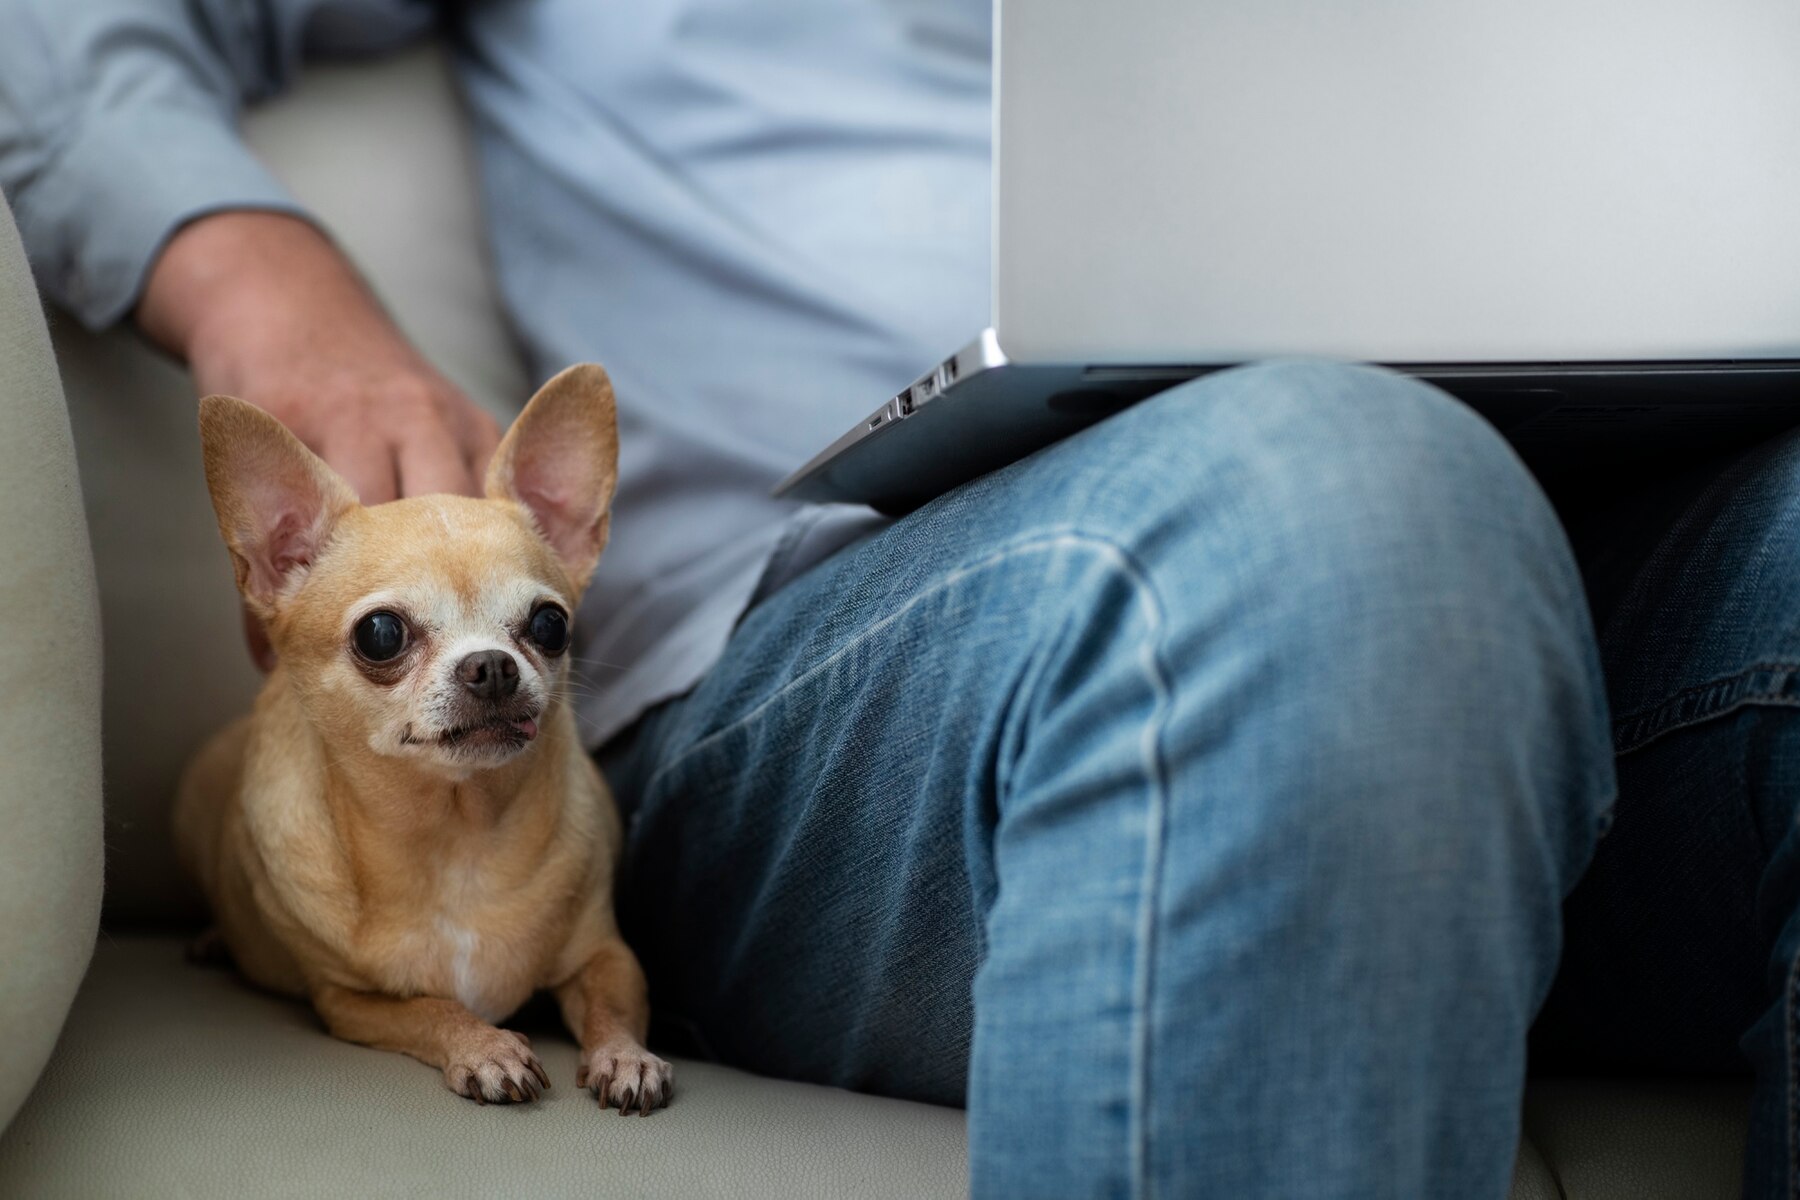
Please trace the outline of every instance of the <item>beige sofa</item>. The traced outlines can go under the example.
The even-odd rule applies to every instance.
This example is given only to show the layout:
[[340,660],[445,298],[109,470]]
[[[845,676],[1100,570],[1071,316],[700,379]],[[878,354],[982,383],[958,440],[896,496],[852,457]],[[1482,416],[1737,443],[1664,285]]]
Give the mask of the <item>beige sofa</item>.
[[[257,682],[243,653],[227,560],[217,542],[202,483],[186,375],[123,332],[96,338],[53,316],[54,349],[73,427],[105,633],[106,902],[103,934],[88,966],[99,886],[94,592],[56,381],[8,221],[0,222],[0,763],[0,1058],[0,1197],[367,1195],[948,1196],[965,1192],[966,1153],[961,1112],[764,1079],[705,1063],[678,1061],[676,1103],[647,1121],[604,1114],[573,1085],[574,1051],[547,1010],[525,1015],[556,1087],[536,1106],[479,1108],[447,1092],[430,1070],[401,1057],[332,1041],[305,1007],[251,992],[228,973],[185,965],[179,937],[199,916],[170,859],[166,808],[175,772],[201,736],[246,706]],[[381,66],[314,71],[296,95],[251,117],[250,138],[362,263],[406,328],[458,383],[505,419],[528,391],[490,291],[474,210],[470,161],[440,53],[430,48]],[[1529,1091],[1515,1197],[1722,1197],[1736,1195],[1747,1089],[1736,1084],[1538,1080]]]

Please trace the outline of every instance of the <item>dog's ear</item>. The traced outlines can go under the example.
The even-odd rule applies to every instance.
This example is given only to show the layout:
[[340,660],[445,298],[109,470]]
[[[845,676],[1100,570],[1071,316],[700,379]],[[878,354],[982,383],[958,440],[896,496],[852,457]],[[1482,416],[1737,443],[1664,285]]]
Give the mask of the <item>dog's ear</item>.
[[231,554],[240,591],[258,616],[268,617],[301,582],[342,514],[359,503],[353,489],[277,420],[251,404],[229,396],[213,395],[201,400],[199,418],[206,478],[222,536]]
[[537,392],[511,427],[495,453],[486,475],[485,490],[489,498],[515,501],[530,511],[537,528],[559,557],[577,590],[585,585],[608,539],[611,500],[616,486],[618,442],[613,391],[607,373],[597,364],[580,364],[564,369]]

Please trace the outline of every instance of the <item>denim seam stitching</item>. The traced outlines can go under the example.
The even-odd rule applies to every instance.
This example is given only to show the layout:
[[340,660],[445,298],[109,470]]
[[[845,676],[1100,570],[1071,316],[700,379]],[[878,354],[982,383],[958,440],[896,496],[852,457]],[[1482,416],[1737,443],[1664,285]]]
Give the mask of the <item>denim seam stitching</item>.
[[1147,1197],[1149,1144],[1148,1087],[1151,1014],[1150,994],[1154,986],[1157,912],[1163,866],[1167,801],[1166,764],[1162,750],[1167,721],[1173,706],[1173,689],[1156,646],[1164,631],[1163,608],[1146,571],[1126,549],[1108,539],[1070,529],[1041,533],[1000,547],[988,555],[951,572],[882,619],[876,621],[735,720],[705,735],[656,771],[646,783],[646,793],[654,790],[663,776],[712,743],[758,718],[767,708],[923,602],[967,578],[1013,556],[1075,546],[1098,550],[1131,585],[1143,611],[1148,630],[1140,661],[1156,701],[1140,745],[1149,798],[1144,837],[1144,871],[1138,923],[1139,955],[1133,983],[1134,996],[1128,1070],[1131,1078],[1128,1123],[1130,1192],[1137,1197]]
[[1140,660],[1156,701],[1141,738],[1142,765],[1149,786],[1144,839],[1144,867],[1138,924],[1139,955],[1135,977],[1130,1072],[1132,1086],[1130,1168],[1132,1194],[1139,1197],[1149,1196],[1149,1146],[1150,1140],[1149,1063],[1157,945],[1156,924],[1165,854],[1168,800],[1167,771],[1162,746],[1173,701],[1173,685],[1157,651],[1165,630],[1162,608],[1147,574],[1126,549],[1097,537],[1091,540],[1115,556],[1117,569],[1133,584],[1144,610],[1147,629]]
[[878,633],[899,620],[914,608],[957,583],[1014,555],[1050,549],[1069,542],[1111,545],[1102,540],[1071,530],[1059,530],[1037,535],[1001,546],[986,556],[952,571],[908,600],[899,608],[869,625],[827,656],[787,682],[738,718],[704,735],[660,768],[646,781],[643,791],[647,795],[654,790],[664,775],[720,738],[755,720],[769,707]]
[[1777,660],[1759,660],[1747,664],[1733,672],[1716,676],[1680,689],[1656,703],[1641,706],[1620,718],[1621,723],[1638,721],[1664,708],[1669,704],[1690,694],[1704,691],[1734,682],[1745,675],[1761,671],[1784,672],[1800,670],[1800,662]]
[[[1614,754],[1621,758],[1670,733],[1720,717],[1750,705],[1800,706],[1800,694],[1795,694],[1796,679],[1800,676],[1800,662],[1761,661],[1746,665],[1741,670],[1686,687],[1653,704],[1635,710],[1614,722]],[[1786,675],[1782,680],[1757,680],[1757,676]]]

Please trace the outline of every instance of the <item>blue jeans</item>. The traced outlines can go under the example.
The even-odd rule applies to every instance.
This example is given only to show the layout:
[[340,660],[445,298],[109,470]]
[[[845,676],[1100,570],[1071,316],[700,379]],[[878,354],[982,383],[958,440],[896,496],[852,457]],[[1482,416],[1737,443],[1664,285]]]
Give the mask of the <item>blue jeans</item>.
[[1636,491],[1614,491],[1603,505],[1568,499],[1564,507],[1596,616],[1614,717],[1614,741],[1620,790],[1613,827],[1566,907],[1566,948],[1561,972],[1533,1036],[1533,1054],[1543,1069],[1756,1074],[1744,1191],[1748,1197],[1800,1197],[1800,649],[1800,430]]
[[1237,369],[1177,388],[935,502],[787,584],[747,613],[720,663],[693,693],[652,713],[602,758],[629,820],[619,911],[647,969],[664,1036],[680,1030],[692,1050],[772,1074],[967,1106],[976,1195],[1496,1196],[1506,1193],[1518,1130],[1528,1028],[1551,983],[1560,947],[1559,904],[1587,864],[1615,794],[1605,695],[1580,577],[1555,512],[1503,442],[1477,417],[1432,388],[1372,369],[1295,361]]

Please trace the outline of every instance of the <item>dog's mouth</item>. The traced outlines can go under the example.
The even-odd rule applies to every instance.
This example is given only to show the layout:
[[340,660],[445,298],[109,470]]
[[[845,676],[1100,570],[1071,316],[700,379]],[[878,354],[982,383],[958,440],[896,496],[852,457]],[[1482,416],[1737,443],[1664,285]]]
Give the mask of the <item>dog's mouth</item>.
[[402,736],[402,743],[413,745],[433,745],[448,749],[519,749],[536,739],[539,731],[537,712],[526,714],[496,715],[490,718],[445,729],[428,736],[420,737],[409,727]]

